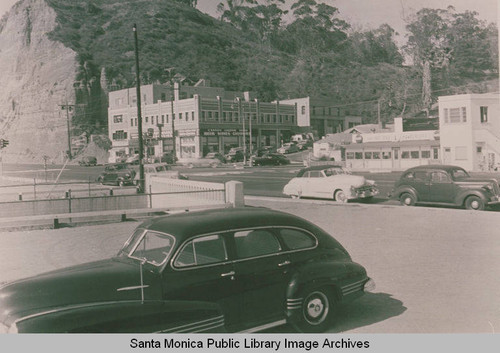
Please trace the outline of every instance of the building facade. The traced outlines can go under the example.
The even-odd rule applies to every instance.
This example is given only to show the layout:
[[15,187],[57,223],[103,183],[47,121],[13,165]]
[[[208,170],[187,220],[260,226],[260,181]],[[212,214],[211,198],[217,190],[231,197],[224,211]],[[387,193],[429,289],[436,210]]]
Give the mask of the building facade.
[[[177,85],[173,88],[161,85],[141,85],[141,111],[146,157],[158,157],[175,149],[178,158],[199,158],[210,152],[226,153],[230,148],[246,145],[250,149],[258,148],[262,146],[278,146],[284,141],[288,141],[292,135],[301,131],[302,127],[309,126],[309,115],[297,115],[297,104],[288,104],[281,102],[261,102],[255,99],[247,92],[226,92],[223,88],[185,86]],[[126,89],[109,93],[108,119],[109,135],[112,142],[112,148],[110,152],[110,163],[138,153],[139,145],[136,89]]]
[[442,160],[444,164],[451,164],[460,166],[467,170],[478,171],[491,171],[498,167],[500,160],[500,112],[499,95],[495,93],[469,94],[439,97],[439,123],[440,127]]
[[352,134],[352,143],[345,146],[345,160],[346,166],[355,170],[403,170],[415,166],[435,163],[439,163],[440,159],[440,149],[439,134],[438,130],[411,131],[403,131],[403,122],[402,118],[395,118],[393,127],[383,132],[369,132]]

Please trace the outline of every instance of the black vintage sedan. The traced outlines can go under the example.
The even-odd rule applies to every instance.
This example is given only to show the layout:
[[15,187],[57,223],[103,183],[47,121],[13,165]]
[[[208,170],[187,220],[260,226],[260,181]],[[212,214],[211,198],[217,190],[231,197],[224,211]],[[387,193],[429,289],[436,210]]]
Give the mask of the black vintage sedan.
[[276,166],[281,165],[286,165],[290,164],[290,160],[286,157],[280,154],[275,154],[269,153],[259,157],[253,157],[253,164],[257,166],[264,165],[272,165]]
[[173,332],[177,333],[200,332],[250,332],[289,322],[302,332],[313,332],[325,330],[335,317],[335,310],[340,303],[356,298],[375,286],[362,266],[352,261],[347,251],[330,235],[310,222],[289,214],[262,208],[237,208],[229,210],[211,210],[163,216],[146,221],[138,227],[114,258],[58,270],[8,284],[0,288],[0,332],[22,333],[83,332]]
[[448,165],[426,165],[411,168],[402,173],[400,179],[396,182],[394,187],[389,196],[395,199],[399,199],[400,203],[405,206],[412,206],[418,203],[464,207],[471,210],[483,210],[488,206],[500,204],[500,188],[497,180],[490,178],[476,178],[472,177],[462,168],[458,166]]

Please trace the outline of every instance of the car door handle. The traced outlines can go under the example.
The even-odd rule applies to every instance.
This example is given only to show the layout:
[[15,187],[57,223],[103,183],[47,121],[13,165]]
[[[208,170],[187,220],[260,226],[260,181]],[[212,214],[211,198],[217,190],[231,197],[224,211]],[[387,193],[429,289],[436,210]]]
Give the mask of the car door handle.
[[287,260],[288,261],[285,261],[281,263],[278,264],[279,267],[281,267],[289,265],[291,262]]
[[221,277],[224,277],[231,276],[231,280],[234,280],[235,271],[229,271],[231,272],[223,273],[222,272]]

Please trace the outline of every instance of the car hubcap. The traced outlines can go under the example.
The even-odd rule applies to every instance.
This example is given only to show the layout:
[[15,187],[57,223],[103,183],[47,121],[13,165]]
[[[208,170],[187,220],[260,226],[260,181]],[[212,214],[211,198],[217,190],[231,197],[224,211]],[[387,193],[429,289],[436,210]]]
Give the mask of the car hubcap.
[[406,197],[404,200],[405,205],[411,205],[412,201],[413,200],[409,197]]
[[343,202],[345,202],[346,201],[346,197],[344,193],[342,192],[338,192],[336,195],[336,201]]
[[473,200],[471,203],[471,208],[476,209],[480,208],[479,207],[479,202],[477,200]]
[[305,319],[309,324],[316,325],[321,324],[325,319],[328,313],[329,308],[328,304],[328,300],[325,294],[318,292],[314,292],[309,295],[305,302],[304,313]]

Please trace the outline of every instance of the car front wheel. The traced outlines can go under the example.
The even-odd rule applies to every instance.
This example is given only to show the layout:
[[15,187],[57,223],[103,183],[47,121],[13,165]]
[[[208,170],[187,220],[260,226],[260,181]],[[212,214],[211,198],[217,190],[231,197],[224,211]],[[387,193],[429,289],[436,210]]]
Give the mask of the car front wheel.
[[346,203],[347,201],[348,200],[346,195],[343,190],[337,190],[334,195],[334,200],[339,202]]
[[305,294],[302,305],[302,310],[300,319],[294,325],[299,331],[307,333],[314,332],[324,332],[328,327],[332,323],[336,307],[336,303],[331,292],[328,288],[319,288],[306,291]]
[[415,205],[416,201],[416,197],[409,193],[403,193],[400,197],[400,201],[401,205],[406,206],[411,206]]
[[476,196],[470,196],[466,199],[465,204],[466,209],[473,210],[482,210],[485,208],[485,204],[483,200],[480,197]]

